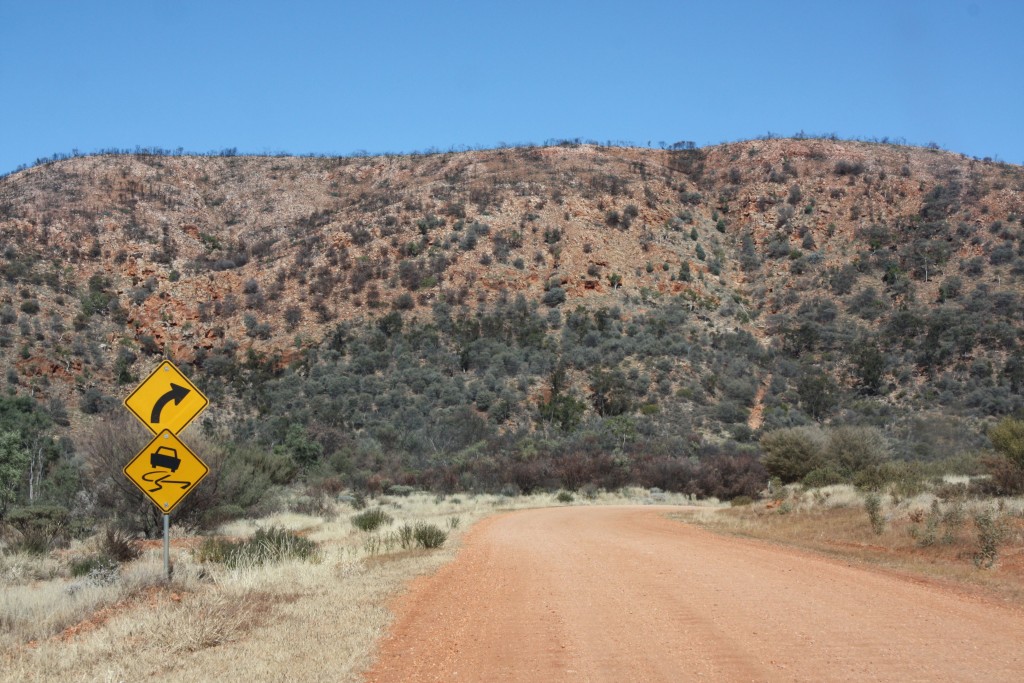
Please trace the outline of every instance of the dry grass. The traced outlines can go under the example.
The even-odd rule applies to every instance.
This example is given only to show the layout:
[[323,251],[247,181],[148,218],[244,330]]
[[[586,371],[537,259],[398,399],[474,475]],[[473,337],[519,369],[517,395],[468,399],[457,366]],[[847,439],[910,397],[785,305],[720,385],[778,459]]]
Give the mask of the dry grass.
[[84,580],[60,579],[6,587],[0,599],[0,648],[7,649],[17,644],[47,638],[81,622],[103,608],[128,600],[160,582],[162,572],[160,567],[148,566],[135,566],[110,583]]
[[60,575],[61,571],[61,563],[57,558],[50,556],[41,557],[24,553],[13,553],[9,555],[0,552],[0,585],[7,586],[16,586],[34,582],[52,579]]
[[[881,496],[883,529],[879,535],[873,531],[865,505],[864,495],[848,486],[834,486],[808,491],[790,488],[782,500],[761,502],[741,507],[682,512],[674,516],[718,532],[765,540],[880,566],[995,594],[1004,599],[1024,604],[1024,498],[995,500],[955,499],[941,500],[930,492],[906,499]],[[980,570],[976,562],[981,547],[975,516],[986,510],[994,514],[1007,532],[1000,545],[995,566]]]

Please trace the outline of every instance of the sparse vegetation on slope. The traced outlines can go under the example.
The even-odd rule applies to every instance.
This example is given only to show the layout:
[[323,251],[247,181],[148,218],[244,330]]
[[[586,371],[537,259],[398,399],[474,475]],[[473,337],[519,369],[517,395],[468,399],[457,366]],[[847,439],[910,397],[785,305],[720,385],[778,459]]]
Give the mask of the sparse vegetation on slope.
[[[398,157],[311,158],[108,155],[54,161],[0,179],[0,353],[7,371],[0,426],[11,475],[0,469],[0,503],[8,512],[71,502],[83,491],[96,493],[90,505],[76,505],[61,540],[107,516],[155,534],[157,517],[130,489],[120,490],[113,461],[133,454],[130,433],[116,426],[119,400],[161,356],[177,361],[214,401],[195,434],[219,465],[181,512],[200,525],[267,511],[276,488],[298,481],[327,490],[350,485],[373,494],[398,484],[439,490],[567,490],[634,483],[720,498],[755,497],[767,482],[760,452],[780,430],[824,428],[831,435],[875,433],[881,461],[864,465],[855,450],[836,448],[814,472],[772,457],[782,479],[851,480],[877,489],[905,462],[970,457],[956,468],[977,473],[991,425],[1023,408],[1022,278],[1024,274],[1024,171],[930,149],[800,138],[653,150],[575,144]],[[1002,455],[985,470],[1010,491],[1020,470]]]

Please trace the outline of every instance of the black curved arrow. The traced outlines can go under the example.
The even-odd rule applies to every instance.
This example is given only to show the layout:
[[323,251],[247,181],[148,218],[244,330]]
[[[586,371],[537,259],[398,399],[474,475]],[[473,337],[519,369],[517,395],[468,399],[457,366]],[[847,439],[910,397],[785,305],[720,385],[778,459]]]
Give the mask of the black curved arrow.
[[162,410],[168,402],[173,400],[176,407],[190,393],[190,389],[173,383],[170,383],[170,390],[160,397],[156,402],[152,410],[150,422],[155,424],[159,423]]

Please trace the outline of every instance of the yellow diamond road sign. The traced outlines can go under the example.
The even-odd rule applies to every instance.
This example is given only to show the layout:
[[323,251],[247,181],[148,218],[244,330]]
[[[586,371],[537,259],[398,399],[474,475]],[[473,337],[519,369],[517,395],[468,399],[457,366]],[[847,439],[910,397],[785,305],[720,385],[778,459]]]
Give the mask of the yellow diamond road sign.
[[123,468],[124,474],[165,514],[170,512],[209,472],[207,465],[193,453],[172,433],[166,429],[161,432]]
[[125,399],[124,405],[155,434],[167,429],[173,434],[177,434],[208,406],[208,400],[174,364],[165,360]]

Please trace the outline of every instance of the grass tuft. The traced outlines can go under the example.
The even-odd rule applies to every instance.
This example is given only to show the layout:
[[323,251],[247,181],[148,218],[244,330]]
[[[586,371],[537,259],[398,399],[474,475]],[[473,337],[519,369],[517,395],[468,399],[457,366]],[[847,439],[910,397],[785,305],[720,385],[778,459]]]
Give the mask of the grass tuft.
[[250,567],[289,560],[318,561],[320,557],[318,544],[291,531],[277,527],[257,530],[253,537],[240,541],[233,541],[213,537],[205,539],[196,552],[197,561],[224,564],[231,568]]

